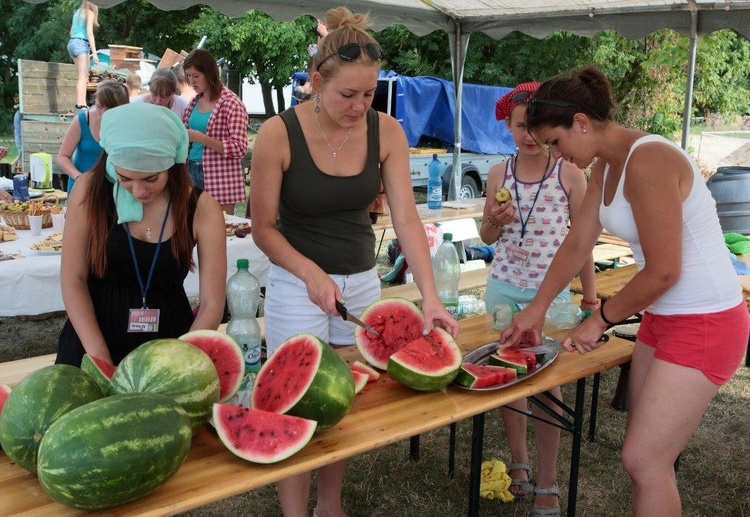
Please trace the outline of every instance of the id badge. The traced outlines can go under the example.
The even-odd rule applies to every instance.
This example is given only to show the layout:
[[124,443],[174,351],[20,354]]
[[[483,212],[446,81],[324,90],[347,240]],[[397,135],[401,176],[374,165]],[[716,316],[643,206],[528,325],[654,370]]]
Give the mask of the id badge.
[[530,252],[526,250],[515,245],[508,245],[506,249],[507,251],[507,258],[510,263],[517,264],[528,267],[529,261]]
[[144,332],[157,332],[159,327],[160,309],[130,309],[129,315],[128,333]]

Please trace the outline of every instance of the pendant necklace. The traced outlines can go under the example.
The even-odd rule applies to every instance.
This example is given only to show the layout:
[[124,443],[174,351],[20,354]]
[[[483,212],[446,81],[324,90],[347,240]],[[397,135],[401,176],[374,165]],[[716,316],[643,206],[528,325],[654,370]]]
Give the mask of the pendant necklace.
[[323,131],[319,121],[317,112],[315,112],[315,119],[320,132],[324,138],[325,142],[331,151],[334,158],[336,158],[338,153],[344,146],[347,142],[351,133],[352,129],[350,127],[345,138],[342,143],[338,148],[334,148],[330,143],[327,137]]
[[521,225],[519,247],[523,246],[523,240],[526,232],[526,228],[536,203],[551,162],[551,153],[548,153],[548,159],[546,164],[535,195],[532,202],[525,221],[521,209],[521,200],[518,189],[518,185],[519,181],[516,175],[518,154],[516,154],[512,163],[512,172],[514,179],[514,184],[519,217]]
[[[150,241],[152,237],[152,231],[151,226],[147,226],[147,228],[145,234],[146,239]],[[167,204],[166,211],[168,214],[170,204],[168,201]],[[166,213],[165,214],[165,219],[166,217]]]

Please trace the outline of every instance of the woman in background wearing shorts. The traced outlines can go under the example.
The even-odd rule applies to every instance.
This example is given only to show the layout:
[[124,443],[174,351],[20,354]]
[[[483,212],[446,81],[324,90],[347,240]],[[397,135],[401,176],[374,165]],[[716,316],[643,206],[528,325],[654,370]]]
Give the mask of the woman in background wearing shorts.
[[536,297],[502,334],[501,341],[518,342],[525,331],[533,331],[539,340],[546,308],[588,258],[603,228],[629,242],[639,272],[616,294],[569,334],[563,343],[568,350],[585,353],[601,346],[601,334],[610,326],[640,311],[645,311],[634,348],[629,383],[630,406],[622,455],[623,467],[631,478],[634,516],[680,517],[682,509],[673,465],[721,385],[727,382],[739,365],[747,345],[750,326],[748,312],[723,239],[715,204],[697,166],[679,146],[661,137],[618,125],[613,119],[616,107],[611,85],[599,70],[587,67],[568,76],[557,76],[542,84],[527,105],[527,128],[540,144],[550,146],[556,159],[561,156],[583,169],[597,157],[579,215],[555,257]]
[[[459,326],[446,310],[437,295],[425,232],[415,206],[410,180],[408,147],[404,131],[394,118],[371,109],[383,52],[367,30],[366,17],[340,8],[328,11],[326,21],[329,33],[319,41],[311,75],[314,98],[266,121],[258,133],[252,159],[251,202],[254,241],[271,260],[265,303],[266,341],[270,355],[289,336],[306,331],[333,345],[354,345],[354,325],[341,319],[334,302],[341,301],[354,316],[380,297],[380,282],[376,270],[375,239],[367,206],[377,197],[381,178],[387,193],[394,226],[423,298],[424,325],[427,329],[440,324],[456,337]],[[318,498],[313,514],[319,517],[345,517],[341,499],[345,460],[318,469]],[[277,486],[283,514],[287,517],[307,516],[311,475],[305,473],[282,480]]]
[[76,87],[76,109],[81,110],[87,108],[86,97],[86,86],[88,82],[89,70],[89,57],[93,57],[94,63],[99,63],[94,36],[94,28],[99,28],[98,17],[98,6],[87,0],[83,0],[78,9],[73,13],[69,40],[67,46],[68,53],[73,60],[78,72]]

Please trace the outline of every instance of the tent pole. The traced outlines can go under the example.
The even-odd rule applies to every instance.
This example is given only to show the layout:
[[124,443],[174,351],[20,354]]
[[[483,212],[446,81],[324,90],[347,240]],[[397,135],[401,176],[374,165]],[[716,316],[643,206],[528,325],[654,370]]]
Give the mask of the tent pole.
[[695,66],[697,47],[697,24],[698,12],[693,6],[691,9],[691,28],[689,48],[689,57],[686,90],[684,106],[681,147],[685,150],[688,148],[692,109],[693,90],[694,86]]
[[464,65],[468,45],[469,33],[463,34],[461,23],[456,23],[453,32],[449,32],[449,44],[451,52],[451,58],[455,100],[454,129],[454,143],[452,177],[448,194],[448,199],[453,200],[458,199],[458,195],[461,185],[462,168],[461,164],[462,134],[462,92]]

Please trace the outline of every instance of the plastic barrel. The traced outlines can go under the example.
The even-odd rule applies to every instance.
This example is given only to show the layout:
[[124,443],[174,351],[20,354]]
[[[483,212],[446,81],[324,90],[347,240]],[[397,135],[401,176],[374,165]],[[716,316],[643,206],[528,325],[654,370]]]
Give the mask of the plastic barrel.
[[744,166],[718,167],[716,173],[707,181],[707,185],[715,201],[722,231],[727,232],[735,232],[743,234],[750,234],[750,167]]

